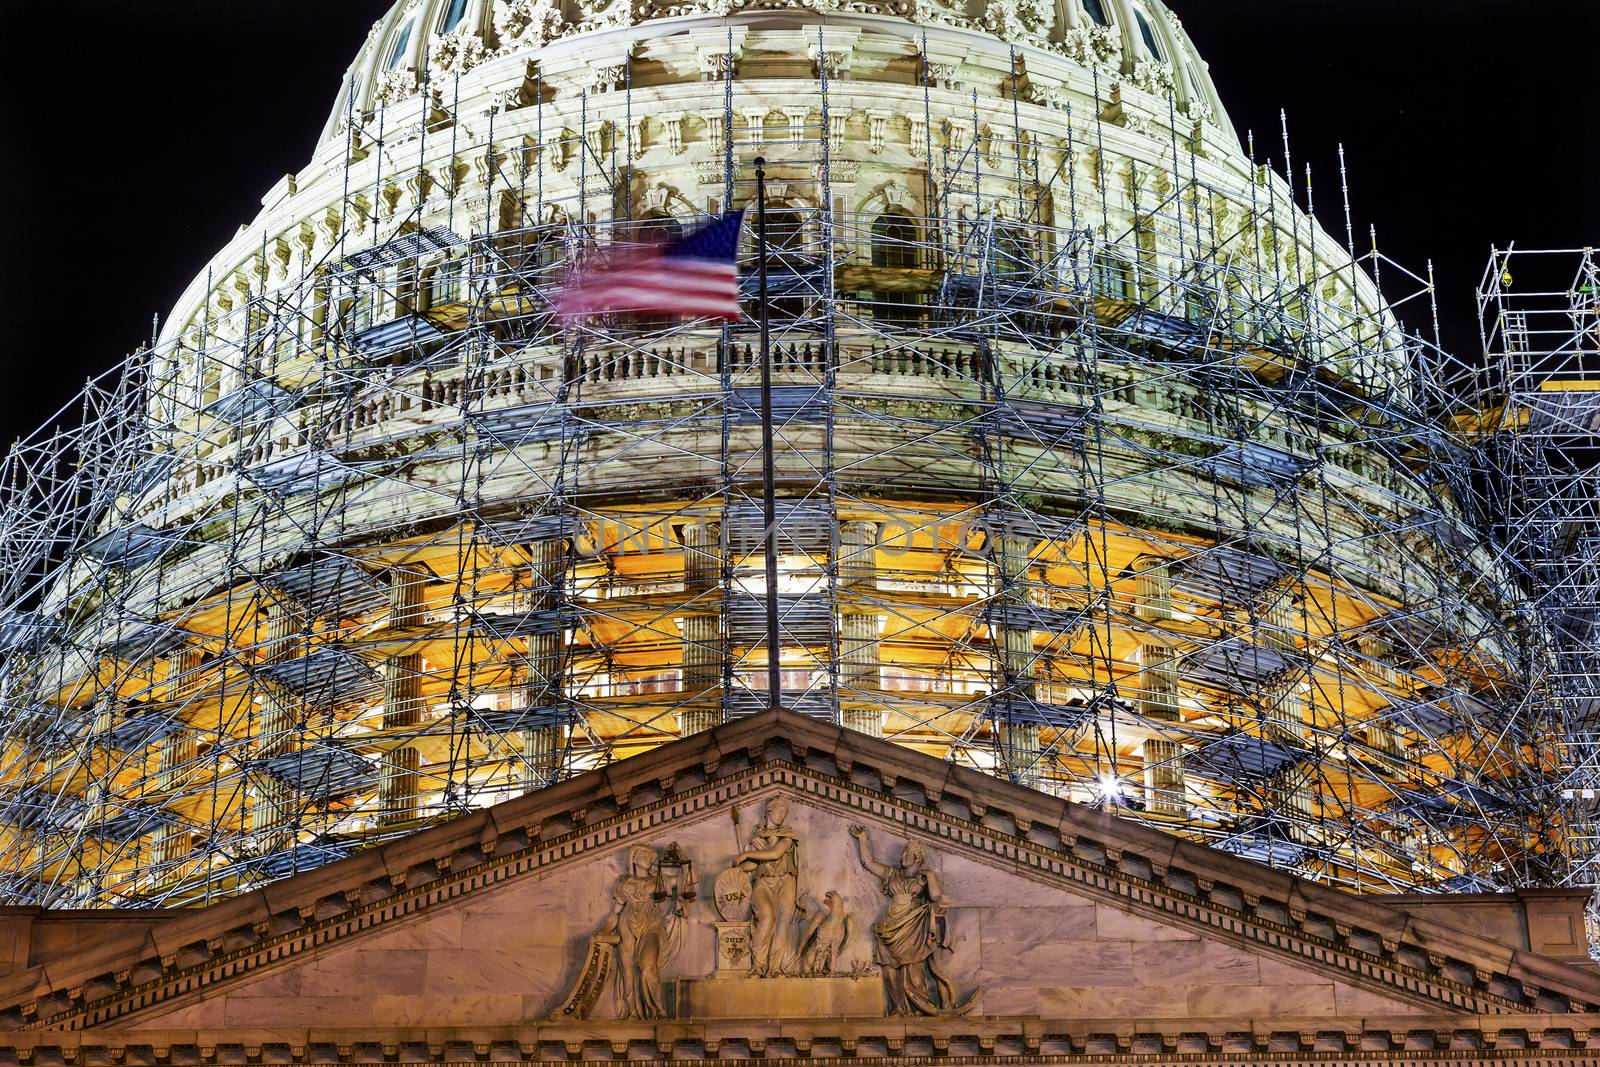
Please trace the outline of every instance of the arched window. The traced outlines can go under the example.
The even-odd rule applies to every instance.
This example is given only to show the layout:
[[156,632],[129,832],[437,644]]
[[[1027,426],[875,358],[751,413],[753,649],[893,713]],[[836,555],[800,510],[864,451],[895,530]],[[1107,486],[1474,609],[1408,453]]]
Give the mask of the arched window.
[[375,289],[370,283],[358,282],[354,287],[348,288],[339,303],[338,321],[340,334],[347,337],[365,331],[374,324],[376,299]]
[[769,251],[776,256],[780,254],[791,258],[805,253],[805,227],[802,215],[797,211],[783,208],[769,209],[766,213],[766,234]]
[[[891,212],[876,217],[872,230],[871,266],[893,270],[907,270],[917,267],[916,228],[914,221],[907,215]],[[886,281],[901,283],[892,288],[873,293],[874,315],[878,320],[895,325],[909,326],[921,321],[921,296],[905,288],[913,279],[908,275],[891,276],[886,273]]]
[[1093,21],[1102,26],[1109,27],[1110,21],[1104,5],[1103,0],[1083,0],[1083,6],[1086,12]]
[[807,284],[795,276],[807,273],[815,264],[807,249],[805,218],[799,210],[783,207],[767,209],[766,217],[769,281],[776,295],[771,299],[770,309],[773,319],[800,319],[808,312],[809,300],[804,293]]
[[662,212],[651,212],[637,219],[631,227],[631,239],[640,243],[669,243],[682,237],[682,225],[674,218]]
[[1116,299],[1127,300],[1136,299],[1137,288],[1134,268],[1128,259],[1114,252],[1104,251],[1095,254],[1093,286],[1095,293]]
[[470,0],[448,0],[439,27],[439,33],[449,33],[460,23],[466,12]]
[[1143,41],[1151,56],[1160,62],[1165,58],[1146,14],[1142,9],[1135,7],[1133,11]]
[[465,302],[464,271],[465,261],[461,259],[453,259],[442,262],[432,274],[430,290],[430,307],[436,307],[461,304]]
[[384,70],[395,70],[402,62],[406,56],[415,20],[408,20],[397,34],[384,65]]
[[872,236],[872,262],[874,266],[900,268],[916,267],[916,250],[914,245],[916,230],[913,220],[905,215],[891,212],[878,216],[874,222]]
[[1033,243],[1030,235],[1022,228],[1015,224],[998,221],[994,223],[992,238],[992,256],[994,272],[997,280],[1008,281],[1014,284],[1026,284],[1036,268]]

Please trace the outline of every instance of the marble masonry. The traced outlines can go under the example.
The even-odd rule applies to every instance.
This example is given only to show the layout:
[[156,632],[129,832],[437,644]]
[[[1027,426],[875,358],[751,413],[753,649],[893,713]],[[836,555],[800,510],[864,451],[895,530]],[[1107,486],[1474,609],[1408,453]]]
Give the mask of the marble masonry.
[[376,1062],[849,1058],[874,1062],[1497,1062],[1577,1064],[1600,1057],[1600,971],[1583,956],[1582,893],[1554,890],[1476,897],[1356,897],[835,726],[771,712],[720,727],[205,909],[72,913],[10,908],[0,916],[0,1063]]

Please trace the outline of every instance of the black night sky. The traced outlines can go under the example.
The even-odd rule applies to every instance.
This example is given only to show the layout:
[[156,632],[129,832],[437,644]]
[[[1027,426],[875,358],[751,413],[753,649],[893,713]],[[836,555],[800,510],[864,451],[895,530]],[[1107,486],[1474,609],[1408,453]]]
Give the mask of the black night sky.
[[[281,175],[306,163],[349,59],[390,0],[237,0],[78,0],[66,10],[8,0],[13,46],[6,66],[8,158],[0,173],[11,221],[4,265],[6,379],[0,429],[6,443],[51,418],[90,374],[101,372],[148,337],[152,313],[165,313],[214,250],[254,214],[259,198]],[[1357,234],[1375,224],[1383,251],[1420,272],[1431,256],[1435,265],[1447,348],[1469,357],[1478,347],[1473,292],[1491,244],[1574,247],[1600,242],[1600,162],[1595,81],[1600,5],[1588,0],[1517,3],[1500,0],[1170,0],[1207,60],[1236,126],[1256,131],[1258,154],[1282,162],[1277,112],[1287,109],[1295,169],[1312,164],[1318,214],[1329,231],[1343,235],[1335,146],[1347,148]],[[1405,316],[1412,329],[1428,332],[1424,307]]]

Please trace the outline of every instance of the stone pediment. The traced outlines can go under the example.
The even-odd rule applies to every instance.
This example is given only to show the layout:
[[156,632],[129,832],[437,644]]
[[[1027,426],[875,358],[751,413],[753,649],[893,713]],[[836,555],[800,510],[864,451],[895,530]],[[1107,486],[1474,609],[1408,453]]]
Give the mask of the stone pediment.
[[489,1035],[578,1058],[594,1040],[655,1059],[715,1056],[725,1042],[753,1053],[775,1039],[842,1051],[882,1042],[885,1055],[972,1041],[980,1052],[1088,1054],[1109,1034],[1113,1052],[1153,1039],[1156,1053],[1205,1036],[1196,1053],[1259,1050],[1291,1033],[1294,1050],[1410,1047],[1415,1032],[1489,1051],[1504,1039],[1573,1049],[1600,1042],[1600,972],[1422,916],[1398,902],[1351,896],[865,736],[781,713],[730,724],[207,909],[102,924],[96,948],[63,954],[0,981],[0,1050],[92,1046],[113,1030],[127,1046],[213,1048],[237,1032],[308,1055],[320,1032],[351,1048],[425,1030],[442,1051],[451,1033]]

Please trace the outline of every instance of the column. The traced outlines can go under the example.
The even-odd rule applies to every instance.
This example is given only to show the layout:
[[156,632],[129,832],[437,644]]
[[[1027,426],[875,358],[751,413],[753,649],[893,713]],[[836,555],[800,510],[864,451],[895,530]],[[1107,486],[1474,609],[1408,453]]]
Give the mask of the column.
[[678,533],[684,554],[683,570],[686,605],[681,624],[681,646],[682,693],[690,705],[680,712],[680,732],[684,736],[712,728],[722,722],[721,689],[725,648],[721,636],[721,528],[719,523],[690,522]]
[[[1305,671],[1297,664],[1280,675],[1264,682],[1258,697],[1264,733],[1268,740],[1302,747],[1307,741],[1306,711],[1311,688]],[[1308,763],[1284,768],[1265,783],[1266,798],[1271,807],[1294,822],[1297,836],[1308,840],[1318,816],[1315,768]],[[1299,656],[1299,636],[1305,631],[1298,578],[1275,586],[1266,597],[1257,628],[1259,645],[1276,651]]]
[[[184,646],[169,654],[164,697],[177,727],[160,742],[155,788],[165,794],[180,787],[182,770],[195,758],[197,748],[195,731],[179,716],[184,704],[199,688],[198,672],[203,659],[203,651],[198,647]],[[180,821],[163,825],[156,831],[154,851],[157,862],[164,865],[176,863],[184,858],[190,850],[191,836],[188,825]]]
[[1025,625],[1031,610],[1027,580],[1033,543],[1031,538],[1008,533],[999,536],[994,561],[997,581],[996,616],[1000,621],[999,640],[995,642],[1002,673],[1001,685],[997,686],[1007,709],[996,723],[996,756],[1000,766],[1014,779],[1026,780],[1038,777],[1041,752],[1040,727],[1034,722],[1016,722],[1010,708],[1030,704],[1037,695],[1032,671],[1035,657],[1033,631]]
[[85,835],[94,838],[93,846],[87,841],[80,843],[86,858],[91,846],[105,855],[99,834],[101,824],[111,815],[110,802],[114,782],[112,770],[115,759],[109,736],[115,724],[116,693],[114,689],[106,689],[98,695],[93,706],[93,716],[88,734],[84,739],[85,801],[82,817]]
[[837,586],[843,600],[866,599],[866,604],[856,603],[853,610],[847,612],[841,603],[838,612],[839,665],[838,673],[841,722],[846,728],[876,736],[883,735],[883,713],[877,706],[863,706],[873,699],[867,695],[879,689],[880,642],[879,637],[880,617],[872,603],[877,577],[876,547],[877,524],[869,522],[852,521],[840,523]]
[[[256,774],[257,793],[250,814],[250,825],[255,851],[260,855],[285,850],[292,845],[296,795],[290,784],[268,774]],[[265,681],[259,685],[260,707],[254,757],[259,760],[292,753],[298,749],[299,743],[295,695]],[[265,657],[269,663],[292,659],[298,652],[306,621],[302,609],[292,601],[276,594],[267,606]]]
[[[419,796],[419,753],[414,746],[405,745],[387,750],[381,757],[379,784],[379,821],[385,825],[407,822],[417,817]],[[424,668],[422,655],[411,653],[387,657],[384,665],[382,729],[387,733],[417,726],[422,713],[421,678]],[[388,627],[391,633],[420,626],[424,620],[424,595],[429,573],[419,568],[398,567],[390,573]]]
[[557,713],[562,701],[561,690],[564,644],[564,634],[553,615],[559,610],[567,572],[567,541],[561,537],[530,543],[528,610],[531,617],[544,616],[527,636],[527,651],[524,662],[524,705],[531,720],[523,731],[524,790],[532,792],[555,782],[560,773],[562,735]]
[[[1141,716],[1160,722],[1177,722],[1181,720],[1176,652],[1148,629],[1141,634],[1137,660],[1140,671],[1138,705]],[[1181,742],[1165,737],[1150,737],[1142,746],[1146,810],[1161,814],[1181,816],[1187,815],[1187,799],[1184,772],[1184,750]],[[1142,622],[1157,625],[1172,618],[1172,583],[1169,562],[1163,557],[1146,555],[1135,559],[1135,616]]]
[[[1310,760],[1284,768],[1265,782],[1265,795],[1269,805],[1279,813],[1294,822],[1296,838],[1312,842],[1318,838],[1318,821],[1320,817],[1316,763]],[[1301,671],[1295,671],[1288,681],[1278,685],[1275,692],[1268,695],[1268,740],[1304,746],[1308,738],[1305,717],[1311,685]]]

